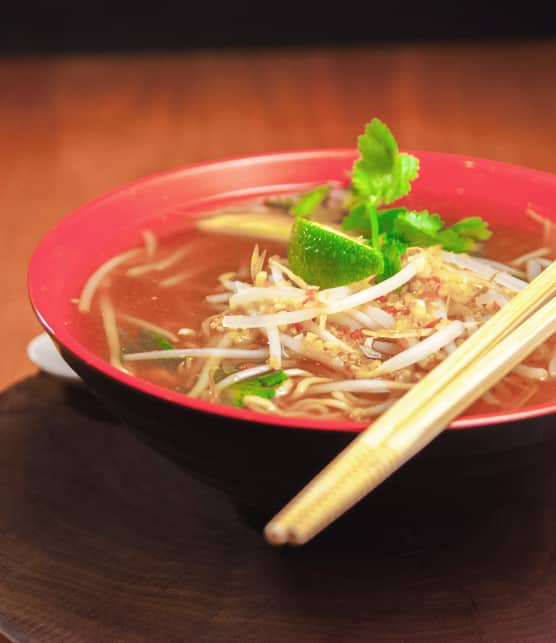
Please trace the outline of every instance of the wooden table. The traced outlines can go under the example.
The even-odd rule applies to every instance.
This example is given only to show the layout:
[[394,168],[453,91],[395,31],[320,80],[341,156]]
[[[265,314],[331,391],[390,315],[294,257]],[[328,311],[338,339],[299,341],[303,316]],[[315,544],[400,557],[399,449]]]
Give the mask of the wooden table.
[[[556,43],[520,42],[503,44],[413,45],[313,50],[204,52],[151,55],[15,58],[0,60],[0,138],[2,149],[0,175],[0,266],[3,300],[0,315],[3,349],[0,365],[0,390],[35,371],[25,356],[26,344],[40,329],[26,300],[26,267],[33,249],[44,233],[70,210],[101,192],[146,174],[186,163],[237,154],[313,146],[352,146],[364,123],[376,114],[389,124],[403,147],[446,151],[486,157],[555,172]],[[555,624],[551,615],[530,628],[531,641],[549,641],[554,633],[545,628]],[[510,627],[483,638],[479,626],[464,639],[461,629],[456,640],[508,640]],[[551,560],[553,542],[535,542],[547,560]],[[325,642],[331,634],[317,628]],[[317,606],[312,603],[312,618],[317,619]],[[399,634],[382,640],[402,641]],[[466,609],[475,610],[472,596]],[[8,508],[0,502],[0,517]],[[43,640],[28,635],[20,640]]]

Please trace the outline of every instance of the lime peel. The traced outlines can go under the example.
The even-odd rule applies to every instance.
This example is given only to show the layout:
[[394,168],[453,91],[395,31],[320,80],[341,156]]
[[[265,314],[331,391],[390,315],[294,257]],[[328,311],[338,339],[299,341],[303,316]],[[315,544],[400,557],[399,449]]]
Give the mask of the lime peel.
[[381,273],[384,267],[382,253],[364,242],[328,225],[317,223],[297,216],[292,229],[288,250],[288,259],[290,268],[308,283],[324,288],[346,285]]

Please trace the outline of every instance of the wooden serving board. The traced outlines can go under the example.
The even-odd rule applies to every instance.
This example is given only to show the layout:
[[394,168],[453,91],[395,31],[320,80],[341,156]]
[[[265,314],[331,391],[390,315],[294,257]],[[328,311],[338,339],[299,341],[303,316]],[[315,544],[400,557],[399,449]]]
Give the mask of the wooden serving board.
[[109,415],[86,393],[40,375],[23,381],[0,395],[0,632],[16,642],[184,642],[206,643],[341,642],[450,642],[454,641],[549,642],[556,637],[556,473],[553,466],[556,450],[545,446],[545,463],[493,478],[492,483],[518,488],[519,493],[487,514],[472,515],[464,528],[446,539],[433,537],[442,531],[443,517],[426,526],[431,539],[413,539],[411,530],[393,537],[392,547],[379,547],[373,542],[321,540],[305,548],[277,550],[266,545],[259,534],[244,524],[225,498],[198,483],[145,446]]

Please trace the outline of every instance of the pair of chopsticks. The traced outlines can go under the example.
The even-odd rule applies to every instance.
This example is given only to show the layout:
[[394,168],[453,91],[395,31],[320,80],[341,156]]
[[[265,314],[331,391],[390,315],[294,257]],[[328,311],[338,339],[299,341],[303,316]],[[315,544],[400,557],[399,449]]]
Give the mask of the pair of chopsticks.
[[306,543],[370,492],[428,444],[456,417],[517,365],[538,346],[556,331],[556,262],[554,262],[450,355],[363,432],[292,499],[266,526],[264,532],[267,541],[276,545],[288,543],[298,545]]

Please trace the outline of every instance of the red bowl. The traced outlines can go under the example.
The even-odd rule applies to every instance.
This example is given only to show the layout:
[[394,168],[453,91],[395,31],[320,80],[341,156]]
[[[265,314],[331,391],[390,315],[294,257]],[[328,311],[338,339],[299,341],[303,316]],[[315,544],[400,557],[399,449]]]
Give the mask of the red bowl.
[[[357,153],[350,149],[327,149],[276,153],[197,164],[147,177],[116,189],[80,207],[65,218],[45,236],[31,259],[28,282],[31,303],[40,321],[59,346],[64,357],[103,402],[153,446],[190,471],[228,492],[242,503],[270,513],[366,425],[353,422],[272,416],[193,399],[120,372],[88,349],[83,342],[80,316],[71,300],[78,296],[87,277],[102,262],[140,241],[139,231],[147,225],[161,236],[181,228],[194,213],[257,196],[301,190],[329,180],[344,179]],[[526,232],[534,230],[527,208],[556,221],[556,176],[522,167],[487,160],[430,152],[414,152],[421,160],[421,173],[406,201],[413,207],[441,212],[446,218],[479,215],[494,223],[508,223]],[[549,416],[556,411],[556,400],[514,411],[462,416],[413,462],[403,468],[423,479],[418,462],[444,462],[443,467],[429,467],[423,478],[433,479],[442,469],[451,468],[450,475],[463,473],[454,467],[453,456],[498,452],[512,447],[535,444],[546,438]],[[287,461],[288,480],[278,483]],[[404,494],[404,476],[401,472],[394,478],[401,479],[400,490]]]

